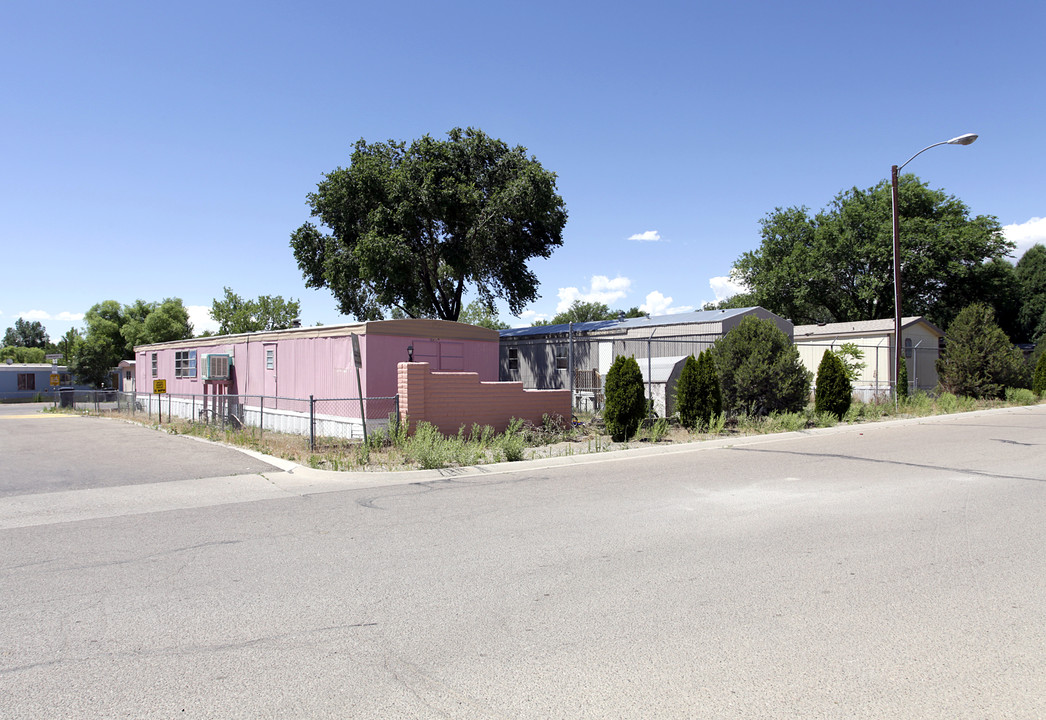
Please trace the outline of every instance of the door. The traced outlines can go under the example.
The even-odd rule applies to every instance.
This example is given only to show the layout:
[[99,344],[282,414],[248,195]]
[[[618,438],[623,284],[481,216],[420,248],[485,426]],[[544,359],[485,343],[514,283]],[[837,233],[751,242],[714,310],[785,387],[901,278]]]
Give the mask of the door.
[[263,395],[270,397],[276,397],[278,394],[277,377],[277,343],[265,343],[263,346]]

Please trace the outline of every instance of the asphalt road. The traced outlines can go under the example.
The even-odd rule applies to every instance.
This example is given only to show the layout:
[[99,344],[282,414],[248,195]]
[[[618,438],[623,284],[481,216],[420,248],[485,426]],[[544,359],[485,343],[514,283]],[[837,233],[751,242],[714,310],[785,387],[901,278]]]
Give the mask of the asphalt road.
[[103,487],[121,487],[189,479],[267,472],[275,469],[273,465],[229,448],[183,436],[170,436],[136,424],[102,418],[41,412],[48,404],[0,404],[0,498],[14,496]]
[[[391,485],[341,489],[359,478],[292,485],[288,473],[265,474],[285,495],[267,500],[217,499],[205,506],[159,512],[140,506],[76,521],[0,526],[0,718],[204,717],[285,718],[1025,718],[1046,717],[1046,406],[725,443],[659,453],[625,453],[509,472],[393,478]],[[86,506],[103,488],[75,495]],[[149,485],[152,494],[178,483]]]

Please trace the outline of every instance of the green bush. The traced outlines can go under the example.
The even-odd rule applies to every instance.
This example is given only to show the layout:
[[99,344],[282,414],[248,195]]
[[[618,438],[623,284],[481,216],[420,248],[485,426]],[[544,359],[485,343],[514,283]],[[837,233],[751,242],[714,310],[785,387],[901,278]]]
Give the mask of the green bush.
[[909,382],[906,358],[902,357],[901,356],[899,369],[897,391],[898,399],[902,400],[908,398],[910,394],[909,389]]
[[852,386],[847,376],[846,369],[838,356],[830,350],[826,350],[818,369],[815,396],[815,410],[818,414],[823,413],[831,413],[838,419],[842,418],[848,411],[852,402]]
[[765,416],[773,412],[799,412],[807,404],[810,392],[811,374],[802,364],[797,349],[783,332],[771,321],[748,316],[715,343],[712,354],[720,380],[724,410],[735,415],[748,414]]
[[1025,388],[1006,388],[1006,402],[1017,405],[1032,405],[1037,403],[1040,396],[1033,391]]
[[522,461],[525,457],[525,452],[526,440],[522,432],[523,420],[519,418],[513,418],[510,422],[504,434],[500,437],[499,446],[503,454],[506,461],[511,462]]
[[993,309],[984,303],[974,303],[961,311],[948,329],[946,349],[936,363],[941,386],[946,391],[966,397],[1002,399],[1007,387],[1028,387],[1030,379],[1022,355],[996,323]]
[[692,354],[687,359],[677,385],[676,401],[681,424],[690,431],[709,426],[712,417],[722,413],[722,398],[718,374],[710,351],[704,351],[695,359]]
[[416,428],[414,433],[405,444],[404,449],[405,457],[417,463],[423,469],[439,469],[447,466],[451,460],[452,450],[448,441],[435,426],[427,422],[422,422]]
[[646,414],[646,399],[644,395],[644,386],[641,371],[637,362],[633,357],[618,356],[607,373],[605,385],[605,403],[603,418],[608,432],[614,441],[625,441],[634,435]]
[[1035,367],[1032,386],[1031,390],[1039,395],[1046,394],[1046,352],[1041,352]]

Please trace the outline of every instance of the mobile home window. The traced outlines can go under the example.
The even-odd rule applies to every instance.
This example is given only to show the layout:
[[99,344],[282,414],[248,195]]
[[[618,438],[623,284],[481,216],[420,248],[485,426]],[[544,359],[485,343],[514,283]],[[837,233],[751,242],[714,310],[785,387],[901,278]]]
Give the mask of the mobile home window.
[[17,379],[17,389],[20,391],[31,391],[35,390],[35,375],[31,373],[19,373]]
[[195,378],[197,374],[197,350],[187,350],[185,351],[176,351],[175,356],[175,377],[180,377]]
[[154,378],[158,377],[158,353],[151,353],[151,373]]
[[519,370],[518,348],[509,348],[508,353],[508,366],[509,370]]
[[267,348],[265,352],[265,366],[267,370],[273,370],[275,365],[275,348]]
[[568,360],[566,347],[556,347],[556,370],[564,370],[568,369]]

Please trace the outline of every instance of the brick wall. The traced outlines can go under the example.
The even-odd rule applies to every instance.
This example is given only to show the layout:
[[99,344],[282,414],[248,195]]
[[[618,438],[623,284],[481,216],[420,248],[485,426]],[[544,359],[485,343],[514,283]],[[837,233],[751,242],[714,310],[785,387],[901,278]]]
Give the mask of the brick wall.
[[469,430],[473,423],[492,426],[498,432],[504,431],[512,418],[523,418],[540,426],[544,415],[559,416],[569,420],[571,411],[569,390],[524,390],[521,382],[480,382],[478,374],[471,372],[431,372],[429,363],[398,363],[398,388],[401,418],[409,420],[411,431],[419,422],[426,421],[436,426],[445,434],[456,434],[463,424]]

